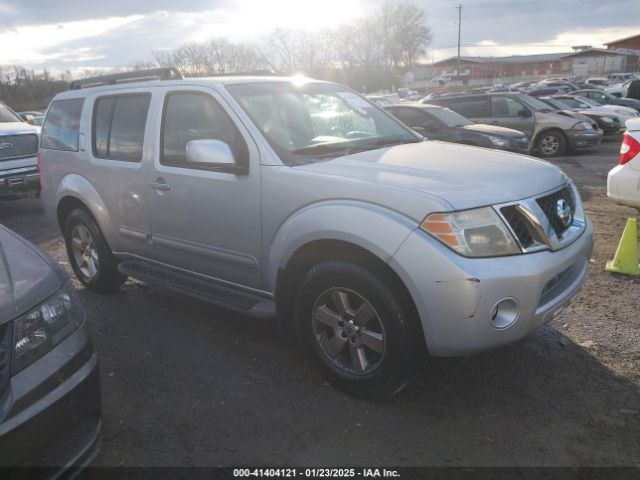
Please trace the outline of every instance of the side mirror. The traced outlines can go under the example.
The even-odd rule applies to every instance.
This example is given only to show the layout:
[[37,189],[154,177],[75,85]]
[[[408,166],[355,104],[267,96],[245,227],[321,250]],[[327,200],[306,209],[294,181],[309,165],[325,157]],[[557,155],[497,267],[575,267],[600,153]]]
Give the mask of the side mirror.
[[207,139],[189,141],[186,146],[186,156],[188,162],[205,166],[224,168],[225,167],[236,167],[236,162],[232,152],[228,144],[219,140]]
[[519,111],[518,110],[518,115],[525,118],[528,118],[532,116],[532,112],[528,109],[525,108]]

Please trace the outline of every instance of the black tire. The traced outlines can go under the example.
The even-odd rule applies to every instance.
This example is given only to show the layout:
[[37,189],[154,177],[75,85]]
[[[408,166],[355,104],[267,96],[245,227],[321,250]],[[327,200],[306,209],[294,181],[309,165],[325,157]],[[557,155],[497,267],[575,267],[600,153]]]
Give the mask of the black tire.
[[[64,236],[68,257],[73,270],[78,279],[87,289],[101,293],[108,293],[116,291],[126,281],[127,276],[119,272],[117,268],[118,262],[106,242],[98,226],[92,216],[85,209],[75,209],[64,219]],[[78,248],[74,254],[74,248],[72,244],[74,234],[82,229],[86,229],[92,237],[92,245],[97,257],[95,264],[95,274],[87,273],[87,267],[81,265],[76,257]]]
[[[336,387],[353,396],[374,400],[388,397],[400,391],[419,371],[424,362],[426,351],[418,318],[407,305],[400,305],[400,296],[369,271],[355,264],[341,261],[327,261],[312,267],[304,276],[295,301],[294,311],[298,335],[305,351],[319,372]],[[373,368],[369,373],[362,369],[356,373],[347,370],[344,365],[338,365],[338,359],[331,357],[320,344],[329,344],[329,337],[338,337],[337,331],[332,335],[333,327],[319,326],[330,330],[322,339],[318,338],[317,328],[319,324],[313,317],[319,307],[328,307],[332,300],[319,304],[319,300],[337,289],[354,295],[354,305],[358,298],[372,306],[376,324],[383,326],[378,331],[382,332],[384,351],[381,355],[367,348],[365,357],[375,360],[368,367]],[[354,343],[353,347],[364,347],[360,340],[350,337],[345,342],[348,352],[343,354],[351,357],[353,365],[357,363],[352,355],[350,342]],[[364,330],[375,329],[375,325],[360,331],[354,335],[364,334]],[[346,313],[339,318],[347,318]]]
[[567,149],[567,141],[564,134],[562,132],[555,130],[550,130],[541,133],[536,140],[535,147],[540,157],[547,158],[560,156],[566,153]]

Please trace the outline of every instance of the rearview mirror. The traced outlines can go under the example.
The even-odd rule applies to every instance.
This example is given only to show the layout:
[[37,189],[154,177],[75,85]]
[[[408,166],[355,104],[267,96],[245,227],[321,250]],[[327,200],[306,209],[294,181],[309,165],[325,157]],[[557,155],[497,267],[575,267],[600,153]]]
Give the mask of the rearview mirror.
[[437,123],[433,120],[429,120],[424,123],[422,128],[427,132],[435,133],[435,132],[439,131],[439,127]]
[[186,155],[188,162],[205,166],[218,167],[232,167],[236,165],[234,157],[229,145],[221,141],[212,139],[190,140],[186,146]]
[[527,118],[532,116],[532,112],[528,109],[527,110],[526,108],[519,111],[518,110],[518,115],[522,117]]

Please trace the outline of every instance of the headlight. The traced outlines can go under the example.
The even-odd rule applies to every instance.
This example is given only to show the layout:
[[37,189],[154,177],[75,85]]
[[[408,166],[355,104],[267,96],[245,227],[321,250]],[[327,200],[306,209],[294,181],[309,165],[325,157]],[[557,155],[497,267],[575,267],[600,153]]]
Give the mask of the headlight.
[[491,136],[489,136],[490,141],[496,146],[501,147],[508,147],[510,146],[510,142],[508,139],[504,139],[499,137]]
[[601,117],[601,120],[606,123],[613,123],[615,122],[613,118],[609,117]]
[[505,225],[496,212],[490,207],[447,213],[435,213],[427,216],[420,226],[425,231],[450,248],[463,256],[472,257],[485,257],[510,255],[522,253]]
[[84,314],[80,307],[75,291],[71,285],[67,286],[35,308],[14,321],[14,333],[13,374],[17,373],[44,355],[76,329],[83,322]]
[[584,130],[588,130],[592,128],[590,124],[586,122],[580,122],[576,124],[575,124],[572,129],[575,130],[581,131]]

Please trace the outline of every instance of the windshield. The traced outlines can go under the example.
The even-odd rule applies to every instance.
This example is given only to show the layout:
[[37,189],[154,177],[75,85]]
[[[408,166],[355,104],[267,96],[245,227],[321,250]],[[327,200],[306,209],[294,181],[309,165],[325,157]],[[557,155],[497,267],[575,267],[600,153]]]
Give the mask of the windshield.
[[544,102],[550,105],[554,108],[560,110],[571,109],[573,108],[560,100],[551,98],[549,98],[544,100]]
[[0,122],[22,122],[22,119],[21,119],[9,109],[9,108],[2,104],[0,104]]
[[330,158],[360,151],[373,149],[396,144],[422,141],[420,137],[362,97],[344,87],[334,84],[312,82],[301,84],[290,82],[263,82],[259,83],[229,85],[228,89],[261,131],[284,163],[289,165]]
[[596,107],[600,106],[601,104],[593,100],[592,100],[585,97],[580,96],[576,97],[576,102],[580,102],[586,104],[587,106]]
[[474,122],[459,114],[447,108],[429,108],[426,110],[431,116],[435,117],[444,123],[448,127],[457,127],[461,126],[472,125]]
[[608,86],[609,84],[608,80],[604,79],[591,79],[587,82],[594,85]]
[[535,111],[541,111],[539,112],[549,111],[550,109],[549,105],[548,105],[534,97],[524,94],[520,94],[522,95],[517,95],[517,98]]

